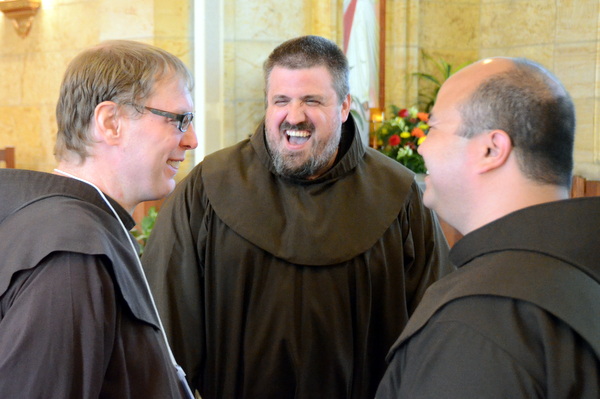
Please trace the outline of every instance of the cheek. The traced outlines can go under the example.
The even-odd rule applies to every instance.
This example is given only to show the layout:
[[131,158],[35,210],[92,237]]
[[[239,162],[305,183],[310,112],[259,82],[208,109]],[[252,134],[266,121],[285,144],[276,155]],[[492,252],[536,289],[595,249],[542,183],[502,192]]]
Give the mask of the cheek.
[[340,127],[342,122],[341,119],[341,115],[338,113],[328,113],[315,110],[316,111],[307,114],[307,118],[315,127],[319,131],[323,133],[327,133],[328,136],[333,136]]
[[273,107],[269,107],[266,112],[265,115],[266,122],[270,127],[274,126],[278,128],[285,119],[286,114],[285,110]]

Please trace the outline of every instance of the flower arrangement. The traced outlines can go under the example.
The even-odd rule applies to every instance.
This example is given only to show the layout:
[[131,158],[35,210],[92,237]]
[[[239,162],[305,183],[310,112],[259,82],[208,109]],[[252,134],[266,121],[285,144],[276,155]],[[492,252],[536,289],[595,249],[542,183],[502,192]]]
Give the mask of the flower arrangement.
[[419,112],[416,106],[406,109],[401,109],[393,105],[391,106],[394,117],[383,121],[380,127],[376,129],[374,133],[375,137],[374,144],[375,148],[384,154],[396,160],[416,173],[425,173],[426,170],[423,158],[417,151],[418,147],[426,138],[429,127],[428,122],[429,114],[425,112]]

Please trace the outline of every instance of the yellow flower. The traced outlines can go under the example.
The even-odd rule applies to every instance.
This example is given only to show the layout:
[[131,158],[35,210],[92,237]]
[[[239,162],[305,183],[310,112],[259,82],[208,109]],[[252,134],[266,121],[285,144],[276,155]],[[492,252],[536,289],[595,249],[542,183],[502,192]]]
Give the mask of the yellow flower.
[[401,138],[410,138],[411,136],[412,135],[408,132],[402,132],[400,135]]
[[427,136],[422,136],[424,137],[420,137],[417,142],[417,145],[421,145],[425,140]]

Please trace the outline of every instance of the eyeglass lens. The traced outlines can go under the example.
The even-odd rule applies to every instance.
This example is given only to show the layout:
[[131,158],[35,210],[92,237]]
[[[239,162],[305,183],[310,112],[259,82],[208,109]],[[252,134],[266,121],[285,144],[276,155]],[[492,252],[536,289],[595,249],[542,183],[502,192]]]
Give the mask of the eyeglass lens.
[[191,113],[186,113],[188,114],[184,114],[182,119],[180,121],[179,126],[179,130],[183,132],[186,132],[189,126],[193,119],[194,115]]

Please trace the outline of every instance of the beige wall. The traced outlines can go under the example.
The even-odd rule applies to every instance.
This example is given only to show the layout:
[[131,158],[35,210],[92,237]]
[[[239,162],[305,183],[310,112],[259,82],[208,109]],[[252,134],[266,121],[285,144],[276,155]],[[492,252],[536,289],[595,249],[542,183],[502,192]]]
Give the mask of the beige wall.
[[342,6],[341,0],[315,0],[293,1],[269,0],[224,0],[224,41],[225,75],[224,136],[223,145],[230,145],[249,136],[263,117],[264,109],[264,98],[262,64],[274,48],[287,39],[306,34],[317,34],[338,42],[338,31],[341,38],[341,15],[338,11]]
[[112,39],[134,39],[158,45],[176,54],[191,67],[192,53],[190,0],[42,0],[42,7],[35,16],[29,36],[23,38],[19,37],[8,18],[0,15],[0,148],[9,145],[15,146],[17,167],[50,172],[55,165],[53,147],[56,131],[55,106],[62,75],[70,59],[82,49],[103,40]]
[[[386,0],[386,104],[411,105],[416,101],[417,83],[409,74],[426,68],[419,56],[420,48],[455,65],[492,55],[525,56],[540,62],[553,71],[565,84],[573,96],[577,107],[576,172],[591,178],[600,178],[600,19],[600,0]],[[0,25],[0,146],[16,145],[18,167],[49,171],[54,165],[52,150],[55,132],[54,108],[61,76],[70,58],[80,50],[103,39],[128,38],[154,43],[176,54],[191,66],[193,58],[192,17],[193,0],[44,0],[29,36],[23,39],[17,36],[9,20],[1,17]],[[220,138],[214,141],[218,147],[232,144],[248,136],[263,116],[263,95],[262,63],[272,49],[284,40],[303,34],[319,34],[341,43],[341,0],[221,0],[223,7],[223,90],[223,132],[208,132]]]
[[386,49],[388,61],[386,67],[386,104],[413,104],[416,100],[416,86],[414,78],[407,81],[407,73],[427,69],[419,57],[419,49],[424,49],[433,56],[442,58],[454,65],[491,56],[507,56],[526,57],[541,63],[557,75],[572,95],[577,111],[577,131],[575,147],[575,173],[590,178],[600,178],[600,0],[595,0],[420,0],[387,0],[387,32]]

